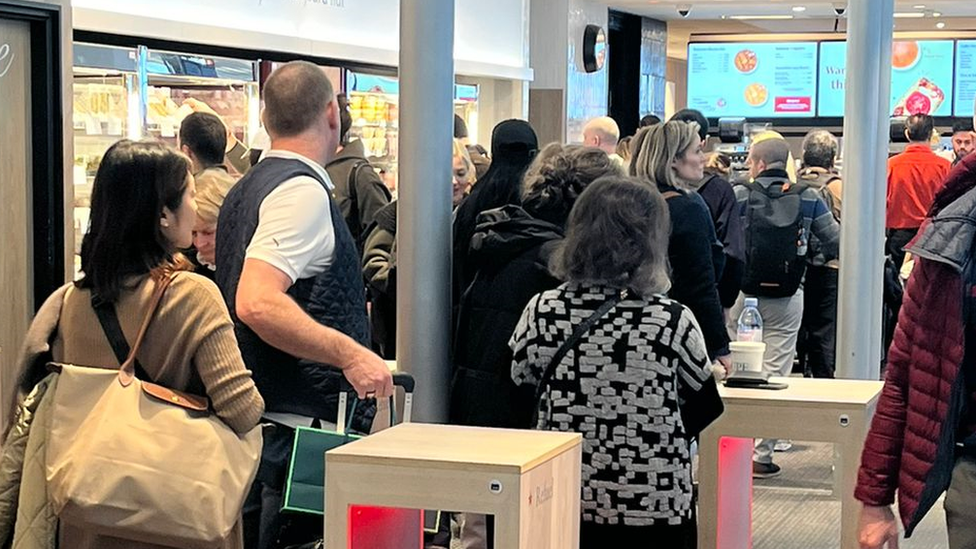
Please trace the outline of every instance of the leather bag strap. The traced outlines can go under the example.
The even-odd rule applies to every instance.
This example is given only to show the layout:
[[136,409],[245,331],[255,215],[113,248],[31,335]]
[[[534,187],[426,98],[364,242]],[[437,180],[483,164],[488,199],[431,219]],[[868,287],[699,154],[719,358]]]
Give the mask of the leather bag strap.
[[627,297],[628,291],[620,291],[607,299],[595,312],[576,328],[570,337],[558,349],[546,367],[536,388],[534,399],[535,404],[532,419],[529,427],[534,428],[538,421],[539,415],[539,407],[542,397],[558,366],[569,352],[574,349],[580,341],[598,321],[608,314],[614,307]]
[[123,387],[128,387],[136,377],[135,373],[136,355],[141,347],[150,324],[159,306],[163,296],[166,290],[175,277],[177,273],[170,273],[155,281],[155,289],[150,304],[140,328],[135,342],[130,351],[126,360],[121,366],[119,370],[119,381]]

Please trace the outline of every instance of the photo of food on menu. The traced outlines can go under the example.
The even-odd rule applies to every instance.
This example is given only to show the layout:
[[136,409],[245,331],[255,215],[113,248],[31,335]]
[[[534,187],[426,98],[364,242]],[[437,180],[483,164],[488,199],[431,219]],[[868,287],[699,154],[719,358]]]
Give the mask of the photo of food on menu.
[[815,113],[817,46],[815,42],[799,43],[711,43],[689,44],[688,105],[710,117],[737,116],[764,117],[812,117]]
[[[905,40],[893,42],[892,47],[890,100],[890,114],[895,117],[921,113],[937,116],[952,116],[952,110],[954,42],[950,40]],[[818,93],[818,116],[841,117],[844,113],[847,46],[844,41],[821,42]]]

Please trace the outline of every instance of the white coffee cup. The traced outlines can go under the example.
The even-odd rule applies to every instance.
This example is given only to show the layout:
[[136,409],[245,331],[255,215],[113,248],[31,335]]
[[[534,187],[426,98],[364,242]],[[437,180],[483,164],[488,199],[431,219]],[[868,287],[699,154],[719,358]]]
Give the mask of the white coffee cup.
[[763,374],[764,355],[766,346],[763,342],[735,341],[730,343],[732,366],[730,376],[737,376],[741,375],[748,376],[757,377]]

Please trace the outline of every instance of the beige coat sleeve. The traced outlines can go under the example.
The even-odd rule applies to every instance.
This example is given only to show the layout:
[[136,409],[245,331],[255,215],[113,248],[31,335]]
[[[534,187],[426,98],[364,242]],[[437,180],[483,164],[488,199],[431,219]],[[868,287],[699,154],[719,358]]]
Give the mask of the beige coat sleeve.
[[26,449],[35,412],[48,383],[47,377],[17,407],[16,416],[0,453],[0,546],[6,545],[13,533],[18,511],[18,506]]
[[17,509],[17,514],[12,549],[55,549],[57,544],[57,519],[47,497],[46,470],[46,444],[49,431],[54,395],[56,391],[58,376],[50,375],[42,383],[48,384],[42,395],[37,396],[37,406],[24,454],[23,471]]

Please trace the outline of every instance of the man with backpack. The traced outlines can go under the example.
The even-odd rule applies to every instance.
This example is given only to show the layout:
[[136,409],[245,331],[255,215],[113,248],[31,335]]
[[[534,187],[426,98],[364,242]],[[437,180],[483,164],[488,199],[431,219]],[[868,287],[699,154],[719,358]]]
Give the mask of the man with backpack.
[[[804,311],[801,331],[800,360],[805,372],[815,378],[833,378],[835,369],[836,322],[837,308],[839,261],[835,259],[828,260],[824,255],[818,238],[811,236],[809,246],[808,262],[804,287]],[[798,174],[798,182],[816,189],[836,221],[840,222],[842,178],[835,166],[839,148],[838,139],[826,130],[812,130],[803,140],[803,168]]]
[[344,94],[337,94],[340,119],[340,145],[334,159],[324,167],[334,185],[333,194],[337,204],[359,249],[361,256],[367,230],[375,221],[377,212],[391,202],[391,193],[367,159],[363,142],[357,139],[350,141],[348,134],[352,124],[352,118],[348,108],[348,100]]
[[[807,185],[791,181],[786,169],[791,154],[788,143],[779,137],[753,144],[747,161],[752,181],[735,188],[745,233],[746,249],[746,262],[741,295],[730,315],[730,332],[735,333],[737,320],[746,297],[758,298],[759,309],[763,319],[763,341],[766,345],[764,367],[769,374],[781,376],[790,375],[796,353],[796,345],[803,315],[804,297],[802,286],[811,236],[818,239],[821,252],[826,261],[837,258],[839,249],[839,226],[818,190]],[[757,442],[754,454],[753,478],[769,478],[781,474],[781,468],[772,462],[775,439],[763,439]]]

